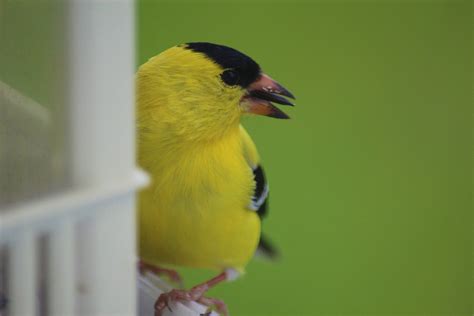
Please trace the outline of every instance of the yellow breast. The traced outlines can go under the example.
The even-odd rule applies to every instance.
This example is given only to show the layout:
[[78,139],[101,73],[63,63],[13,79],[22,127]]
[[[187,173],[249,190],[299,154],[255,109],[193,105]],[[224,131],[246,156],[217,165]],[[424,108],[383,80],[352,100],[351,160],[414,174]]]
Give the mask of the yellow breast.
[[152,178],[151,186],[139,194],[139,243],[140,257],[148,262],[160,265],[173,265],[217,269],[221,269],[230,267],[242,270],[253,255],[260,237],[260,221],[257,215],[247,208],[254,188],[253,175],[244,157],[238,127],[235,132],[218,141],[165,150],[163,147],[157,152],[152,142],[144,142],[139,144],[140,165],[150,173]]

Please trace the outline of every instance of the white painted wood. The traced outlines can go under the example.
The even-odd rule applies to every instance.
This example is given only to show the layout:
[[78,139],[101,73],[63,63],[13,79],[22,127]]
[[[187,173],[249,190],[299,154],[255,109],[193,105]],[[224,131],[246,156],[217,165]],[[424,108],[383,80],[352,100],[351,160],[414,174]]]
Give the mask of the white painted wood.
[[36,291],[37,287],[36,271],[37,267],[36,238],[40,231],[49,234],[48,249],[47,311],[52,315],[135,315],[136,311],[135,190],[147,182],[146,176],[135,167],[134,74],[135,70],[134,13],[134,0],[109,1],[97,0],[68,0],[67,38],[68,52],[67,62],[68,110],[68,130],[71,184],[70,190],[3,210],[0,215],[0,243],[6,243],[11,251],[9,270],[9,298],[11,315],[17,316],[34,315],[37,309]]
[[[132,177],[135,169],[134,140],[134,62],[134,2],[130,0],[112,1],[94,1],[70,0],[70,50],[69,63],[71,67],[70,88],[71,153],[72,163],[71,173],[73,186],[94,186],[106,183],[121,182]],[[77,303],[78,313],[82,315],[134,315],[136,311],[135,278],[135,233],[134,194],[129,194],[93,207],[94,216],[82,219],[78,227],[77,248],[81,263],[78,267],[78,275],[80,292]]]
[[78,245],[78,253],[81,258],[87,257],[90,259],[82,260],[78,270],[78,277],[80,290],[78,300],[78,314],[83,315],[134,315],[136,311],[135,276],[136,266],[134,228],[134,213],[130,212],[135,202],[134,196],[131,194],[100,207],[100,211],[90,218],[86,218],[79,224]]
[[51,230],[48,236],[48,251],[49,255],[48,262],[48,279],[46,284],[48,296],[48,315],[55,316],[70,316],[75,314],[75,307],[74,305],[76,293],[76,282],[75,265],[77,259],[75,255],[74,228],[73,220],[67,219],[60,222],[55,229]]
[[36,295],[37,291],[37,251],[36,234],[30,230],[25,230],[16,234],[15,240],[9,244],[9,252],[10,258],[8,271],[10,271],[9,276],[9,307],[10,315],[15,316],[26,316],[35,315],[37,308],[37,299]]
[[22,204],[11,209],[5,210],[0,215],[0,244],[8,242],[15,238],[17,231],[21,231],[26,228],[34,226],[37,231],[47,232],[52,228],[56,227],[63,219],[68,217],[73,218],[85,216],[89,216],[96,210],[97,206],[106,203],[109,201],[134,192],[139,188],[145,186],[149,181],[148,176],[140,170],[135,169],[131,177],[108,183],[91,186],[87,186],[71,190],[43,199]]
[[130,176],[135,166],[134,78],[135,74],[134,9],[135,3],[131,0],[109,1],[98,1],[70,0],[70,55],[69,62],[71,78],[69,78],[70,104],[72,177],[74,185],[87,185],[108,182]]

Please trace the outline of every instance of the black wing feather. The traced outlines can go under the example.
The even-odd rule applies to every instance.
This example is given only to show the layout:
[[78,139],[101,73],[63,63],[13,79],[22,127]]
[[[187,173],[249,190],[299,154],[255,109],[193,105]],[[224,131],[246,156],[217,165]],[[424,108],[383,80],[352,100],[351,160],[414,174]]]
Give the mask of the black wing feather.
[[255,190],[252,200],[253,209],[256,211],[261,219],[267,212],[267,202],[269,190],[268,187],[263,169],[259,164],[253,171],[254,179],[256,183]]
[[[259,165],[253,170],[254,178],[256,183],[254,195],[252,199],[252,204],[253,208],[261,219],[268,213],[269,190],[264,171],[262,167]],[[262,235],[261,234],[258,246],[258,253],[262,254],[265,258],[274,259],[278,257],[278,251],[267,238]]]

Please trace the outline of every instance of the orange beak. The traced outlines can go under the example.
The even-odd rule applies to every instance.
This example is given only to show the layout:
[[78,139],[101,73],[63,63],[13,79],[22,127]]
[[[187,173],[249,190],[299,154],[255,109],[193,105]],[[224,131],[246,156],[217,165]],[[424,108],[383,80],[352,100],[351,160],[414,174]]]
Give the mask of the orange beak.
[[241,100],[241,105],[247,113],[250,113],[282,119],[287,119],[290,117],[271,103],[273,102],[284,105],[294,106],[295,105],[286,98],[296,99],[289,91],[265,74],[262,73],[258,79],[247,88],[247,93]]

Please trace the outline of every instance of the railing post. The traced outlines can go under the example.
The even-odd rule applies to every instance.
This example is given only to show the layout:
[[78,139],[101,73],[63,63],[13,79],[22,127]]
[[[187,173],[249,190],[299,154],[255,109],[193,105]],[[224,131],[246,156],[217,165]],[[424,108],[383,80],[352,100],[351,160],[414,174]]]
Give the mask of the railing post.
[[9,245],[9,283],[10,297],[6,298],[9,300],[9,309],[12,316],[16,316],[35,315],[37,311],[37,261],[37,241],[35,232],[27,229],[18,232],[14,239]]
[[[134,74],[135,70],[134,13],[134,2],[130,0],[112,1],[94,1],[70,0],[70,39],[69,54],[70,76],[69,80],[71,139],[72,180],[73,186],[84,187],[123,181],[132,177],[135,169],[134,122]],[[80,314],[95,315],[132,315],[136,313],[135,274],[135,235],[134,196],[131,194],[109,203],[98,205],[94,211],[94,216],[82,219],[78,226],[77,243],[78,256],[81,262],[79,268],[80,292],[77,304]]]
[[75,269],[77,257],[75,252],[74,231],[74,224],[72,219],[65,219],[58,222],[57,227],[51,230],[48,235],[48,252],[49,256],[48,261],[47,285],[48,289],[48,314],[52,316],[69,316],[75,314],[76,278],[76,269]]

